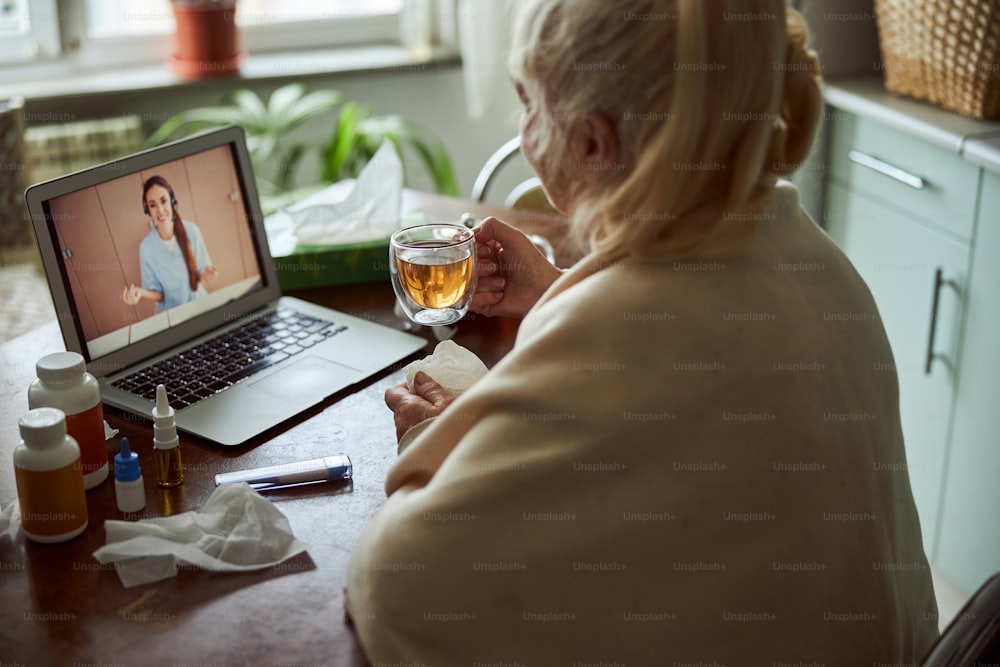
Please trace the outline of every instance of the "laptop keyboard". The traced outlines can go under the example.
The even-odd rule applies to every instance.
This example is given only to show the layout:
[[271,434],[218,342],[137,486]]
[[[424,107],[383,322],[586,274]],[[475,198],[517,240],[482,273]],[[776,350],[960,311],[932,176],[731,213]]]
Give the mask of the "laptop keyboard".
[[178,410],[196,403],[278,363],[285,361],[348,328],[285,308],[277,310],[118,380],[111,385],[149,400],[155,400],[156,386],[161,383],[166,385],[171,406]]

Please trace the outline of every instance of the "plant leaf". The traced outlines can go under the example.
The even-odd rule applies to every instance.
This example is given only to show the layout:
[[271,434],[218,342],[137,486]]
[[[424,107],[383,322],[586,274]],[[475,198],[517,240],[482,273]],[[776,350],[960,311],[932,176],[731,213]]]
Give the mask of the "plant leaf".
[[247,142],[248,150],[252,156],[256,169],[260,169],[270,160],[274,157],[278,144],[277,138],[271,134],[265,134],[261,135],[254,135],[252,143],[249,138]]
[[280,190],[284,191],[290,189],[294,181],[294,175],[298,164],[305,151],[306,147],[300,143],[291,147],[287,152],[282,163],[277,168],[277,184]]
[[283,119],[283,125],[286,130],[294,128],[309,119],[323,112],[334,109],[343,102],[344,96],[340,91],[331,91],[321,90],[312,92],[298,100],[289,108],[286,115]]
[[323,112],[341,107],[332,134],[321,150],[321,182],[331,183],[348,176],[357,176],[385,140],[391,141],[404,164],[404,173],[409,173],[408,152],[416,153],[439,193],[458,195],[458,189],[453,166],[445,145],[428,128],[399,115],[370,117],[370,109],[354,102],[344,102],[344,94],[335,90],[317,90],[306,94],[303,83],[290,83],[273,91],[266,104],[254,91],[243,89],[234,90],[221,105],[190,109],[168,119],[146,139],[145,146],[154,146],[176,136],[187,136],[203,129],[235,124],[242,126],[246,133],[248,147],[258,174],[270,167],[274,172],[275,184],[257,176],[262,188],[270,193],[285,191],[293,186],[295,173],[303,156],[315,148],[313,144],[291,143],[289,131]]
[[234,123],[239,123],[239,119],[234,116],[233,110],[229,107],[216,106],[214,107],[202,107],[188,110],[176,115],[164,122],[146,141],[146,146],[154,146],[164,142],[176,133],[180,136],[187,136],[195,133],[206,127],[219,127]]
[[304,84],[300,83],[290,83],[275,90],[270,97],[267,106],[267,114],[273,119],[276,126],[282,126],[286,124],[286,119],[290,110],[302,96],[305,90]]
[[176,131],[178,130],[187,122],[182,114],[176,114],[159,126],[144,142],[143,147],[146,148],[158,145],[162,143]]
[[328,143],[323,162],[323,179],[328,182],[335,182],[347,175],[352,175],[346,169],[354,160],[356,148],[358,144],[358,125],[369,112],[355,103],[347,103],[342,107],[338,121],[331,139]]
[[266,106],[257,94],[247,89],[237,89],[230,94],[238,116],[247,130],[258,129],[265,132],[269,130],[271,125]]

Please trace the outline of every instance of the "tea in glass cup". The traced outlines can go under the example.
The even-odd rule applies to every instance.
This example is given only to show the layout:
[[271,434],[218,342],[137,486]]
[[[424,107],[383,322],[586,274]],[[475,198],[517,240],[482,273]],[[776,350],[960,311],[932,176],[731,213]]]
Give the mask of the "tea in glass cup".
[[474,233],[464,226],[456,224],[430,224],[407,228],[396,232],[390,239],[390,260],[389,265],[392,283],[397,299],[407,316],[416,323],[430,326],[451,324],[461,319],[467,312],[475,291],[476,277],[476,248]]

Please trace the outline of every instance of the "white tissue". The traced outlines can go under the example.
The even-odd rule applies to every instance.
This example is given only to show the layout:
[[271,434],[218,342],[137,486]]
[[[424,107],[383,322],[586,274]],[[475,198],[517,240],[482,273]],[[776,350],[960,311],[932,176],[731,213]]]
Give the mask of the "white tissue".
[[403,167],[396,150],[387,139],[363,169],[345,200],[331,200],[335,195],[330,187],[294,205],[273,214],[264,221],[272,256],[284,256],[311,246],[324,246],[357,243],[387,238],[400,227],[403,180]]
[[114,562],[121,582],[126,588],[175,576],[178,561],[212,571],[248,571],[272,566],[306,550],[308,546],[294,538],[287,519],[271,502],[244,483],[217,487],[200,512],[192,511],[173,516],[132,522],[112,520],[105,521],[107,544],[92,554],[101,563]]
[[414,389],[413,381],[417,372],[423,371],[446,389],[456,394],[461,394],[487,373],[487,367],[474,353],[450,340],[446,340],[439,343],[432,354],[407,366],[407,384],[410,390]]
[[16,499],[0,512],[0,536],[9,533],[12,538],[15,535],[20,525],[20,515],[18,502]]
[[103,423],[104,429],[105,439],[109,440],[119,433],[119,430],[111,427],[106,420]]

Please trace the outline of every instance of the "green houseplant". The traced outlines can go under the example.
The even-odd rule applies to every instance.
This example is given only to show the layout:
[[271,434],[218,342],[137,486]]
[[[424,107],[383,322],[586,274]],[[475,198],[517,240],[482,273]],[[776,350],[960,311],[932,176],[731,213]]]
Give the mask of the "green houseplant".
[[[252,91],[245,89],[233,90],[221,105],[196,108],[182,112],[170,118],[149,137],[147,144],[152,145],[207,129],[232,124],[240,125],[245,129],[265,215],[331,183],[358,175],[385,139],[390,141],[400,156],[409,181],[415,155],[439,193],[458,196],[458,188],[452,161],[444,143],[425,126],[399,115],[372,116],[368,107],[346,100],[340,91],[318,90],[307,93],[303,84],[293,82],[275,90],[266,101]],[[327,140],[318,144],[292,141],[290,132],[310,119],[324,114],[333,116],[332,131]],[[312,151],[318,151],[320,172],[318,183],[296,188],[296,175],[303,158]]]

